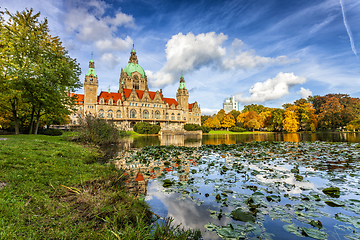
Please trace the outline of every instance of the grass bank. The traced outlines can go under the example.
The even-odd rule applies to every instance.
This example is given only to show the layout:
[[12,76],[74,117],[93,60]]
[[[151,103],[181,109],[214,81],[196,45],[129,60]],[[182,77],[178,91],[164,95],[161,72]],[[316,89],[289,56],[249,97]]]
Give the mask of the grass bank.
[[37,135],[8,135],[0,137],[8,139],[0,141],[0,239],[186,239],[195,232],[184,231],[170,227],[170,221],[165,222],[162,227],[158,224],[151,222],[152,214],[147,204],[143,201],[135,198],[126,193],[123,187],[124,178],[121,171],[119,171],[111,164],[104,165],[97,163],[97,159],[102,157],[101,152],[96,148],[65,141],[60,137]]

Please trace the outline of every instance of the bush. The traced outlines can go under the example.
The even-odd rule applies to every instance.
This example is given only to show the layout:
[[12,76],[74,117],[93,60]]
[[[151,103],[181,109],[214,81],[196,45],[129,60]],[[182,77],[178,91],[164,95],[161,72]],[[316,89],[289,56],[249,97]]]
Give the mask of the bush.
[[239,127],[233,126],[235,127],[231,127],[229,130],[233,132],[245,132],[246,130],[246,129]]
[[63,133],[63,131],[59,129],[41,129],[39,132],[39,134],[45,135],[56,136],[61,136]]
[[196,131],[200,130],[204,133],[209,133],[211,130],[211,128],[198,125],[199,124],[185,124],[184,127],[185,130],[188,131]]
[[196,124],[185,124],[184,127],[185,130],[188,131],[193,131],[202,130],[200,125]]
[[138,122],[140,123],[136,123],[133,128],[134,131],[140,134],[156,134],[160,131],[161,127],[157,125],[155,125],[145,122]]
[[202,126],[201,126],[203,134],[204,133],[208,133],[212,130],[211,129],[210,127]]
[[111,122],[109,122],[103,119],[90,116],[86,116],[82,122],[80,123],[78,140],[82,142],[93,143],[97,145],[102,145],[119,141],[119,132],[115,125]]

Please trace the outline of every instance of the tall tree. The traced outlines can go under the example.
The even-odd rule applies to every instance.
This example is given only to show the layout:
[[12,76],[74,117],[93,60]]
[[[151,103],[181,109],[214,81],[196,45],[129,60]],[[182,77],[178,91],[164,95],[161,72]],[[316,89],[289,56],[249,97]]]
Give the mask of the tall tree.
[[225,116],[226,114],[224,109],[223,109],[219,110],[219,111],[216,116],[219,121],[221,122]]
[[299,128],[300,124],[300,123],[298,120],[297,106],[293,105],[294,106],[287,107],[284,113],[284,118],[282,122],[284,130],[288,132],[297,132]]
[[257,113],[258,114],[260,114],[262,111],[267,110],[265,109],[267,108],[262,105],[255,104],[251,104],[249,105],[245,105],[243,111],[242,109],[242,113],[253,111]]
[[26,103],[30,105],[31,112],[30,121],[30,132],[35,118],[37,123],[36,132],[39,125],[40,117],[45,114],[69,114],[69,109],[72,105],[72,99],[67,95],[68,91],[72,91],[81,86],[78,78],[80,74],[80,69],[75,59],[69,57],[59,38],[51,36],[49,32],[47,20],[41,21],[39,19],[40,13],[33,14],[33,9],[27,10],[13,14],[8,11],[4,12],[8,15],[8,22],[1,19],[0,30],[1,32],[0,45],[5,47],[0,48],[2,57],[0,64],[2,80],[1,78],[0,98],[6,101],[1,101],[4,106],[11,109],[15,125],[15,133],[19,133],[18,124],[18,110],[23,107],[22,103]]
[[221,127],[226,128],[227,130],[231,127],[235,126],[235,119],[233,115],[231,114],[226,114],[222,121],[221,122]]

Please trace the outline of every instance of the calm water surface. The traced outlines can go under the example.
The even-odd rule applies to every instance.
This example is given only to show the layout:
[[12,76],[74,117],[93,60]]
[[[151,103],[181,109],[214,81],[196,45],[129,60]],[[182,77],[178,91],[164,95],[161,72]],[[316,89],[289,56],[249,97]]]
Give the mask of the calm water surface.
[[[327,235],[321,239],[347,239],[348,235],[355,239],[360,238],[360,170],[359,162],[360,150],[354,145],[349,145],[345,142],[360,143],[360,133],[296,133],[292,134],[272,133],[266,134],[222,135],[205,135],[201,138],[169,135],[161,137],[149,136],[126,139],[122,144],[122,149],[130,149],[154,146],[155,150],[142,151],[139,155],[131,157],[119,156],[123,168],[127,169],[130,179],[129,188],[135,195],[144,197],[151,207],[153,212],[161,216],[174,218],[174,223],[186,228],[200,229],[204,239],[226,239],[221,233],[227,233],[236,240],[240,231],[236,228],[246,228],[249,232],[245,233],[246,239],[297,239],[305,239],[285,230],[284,226],[294,225],[300,235],[304,231],[318,231]],[[182,149],[165,150],[168,157],[157,159],[153,156],[162,149],[156,146],[180,146],[199,147],[205,145],[231,144],[255,141],[283,142],[276,145],[268,145],[272,150],[260,145],[245,147],[242,151],[231,149],[218,151],[201,149],[192,153]],[[241,209],[254,217],[254,221],[248,222],[232,219],[231,211]],[[324,194],[321,190],[328,187],[339,187],[342,195],[335,198]],[[170,187],[163,187],[165,178],[177,184]],[[320,221],[322,226],[320,230],[309,223]],[[294,168],[299,168],[299,173],[290,172]],[[325,142],[344,142],[334,145]],[[296,178],[296,174],[304,178],[300,180]],[[167,161],[171,165],[163,165]],[[218,194],[222,200],[216,199]],[[299,144],[292,142],[305,142]],[[144,163],[145,158],[148,162]]]
[[244,134],[239,134],[203,135],[202,137],[196,136],[173,135],[159,136],[144,136],[124,138],[120,144],[120,148],[122,149],[141,148],[147,146],[154,146],[163,145],[167,146],[170,145],[179,146],[198,147],[203,145],[234,144],[243,142],[260,141],[278,141],[293,142],[316,141],[339,142],[343,142],[360,143],[360,133],[352,133],[331,132],[327,133],[266,133]]

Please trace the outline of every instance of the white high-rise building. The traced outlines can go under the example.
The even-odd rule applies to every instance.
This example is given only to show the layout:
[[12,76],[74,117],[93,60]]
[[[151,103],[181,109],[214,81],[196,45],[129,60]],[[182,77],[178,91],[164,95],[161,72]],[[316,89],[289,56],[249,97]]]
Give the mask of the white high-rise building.
[[223,108],[226,114],[227,113],[228,113],[233,110],[237,110],[238,112],[238,102],[235,101],[235,96],[233,96],[223,102]]

